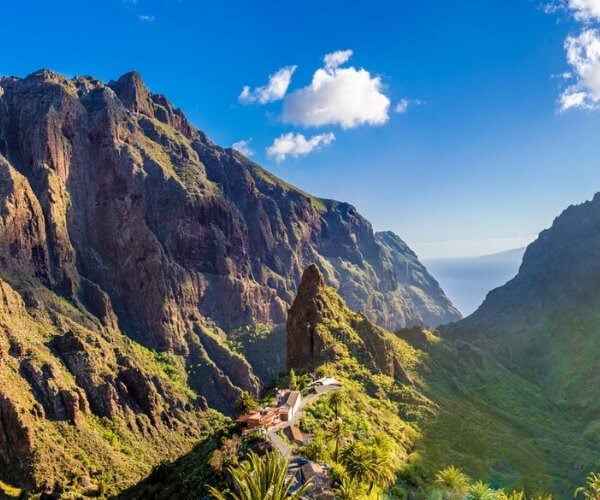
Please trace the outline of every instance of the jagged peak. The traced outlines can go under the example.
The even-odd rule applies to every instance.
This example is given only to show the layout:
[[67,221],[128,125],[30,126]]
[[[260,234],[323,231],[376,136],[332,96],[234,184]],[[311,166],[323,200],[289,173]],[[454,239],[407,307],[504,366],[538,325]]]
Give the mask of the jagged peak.
[[47,69],[43,68],[33,72],[25,77],[25,80],[32,81],[67,81],[67,78],[60,74],[54,71]]
[[124,74],[116,81],[111,80],[108,85],[117,95],[125,107],[132,111],[137,112],[152,117],[154,116],[153,105],[150,92],[145,85],[140,74],[135,71],[131,71]]
[[298,291],[298,296],[313,296],[317,294],[319,289],[323,288],[325,285],[323,277],[317,265],[313,263],[308,266],[303,273],[300,285]]

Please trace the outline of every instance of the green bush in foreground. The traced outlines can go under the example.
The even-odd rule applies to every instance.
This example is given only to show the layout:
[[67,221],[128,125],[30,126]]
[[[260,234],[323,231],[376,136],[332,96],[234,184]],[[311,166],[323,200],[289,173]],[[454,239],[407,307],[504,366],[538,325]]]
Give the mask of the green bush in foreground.
[[246,460],[239,466],[229,468],[230,476],[234,491],[227,494],[222,493],[214,487],[208,487],[211,494],[216,500],[282,500],[286,499],[293,500],[299,499],[310,487],[312,481],[308,481],[292,495],[289,491],[295,479],[293,476],[288,478],[287,473],[289,461],[284,459],[278,452],[270,452],[262,459],[252,451]]

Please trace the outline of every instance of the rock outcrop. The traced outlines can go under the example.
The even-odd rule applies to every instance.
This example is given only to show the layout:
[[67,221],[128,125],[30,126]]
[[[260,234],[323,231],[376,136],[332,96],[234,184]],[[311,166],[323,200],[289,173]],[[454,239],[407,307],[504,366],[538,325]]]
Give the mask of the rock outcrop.
[[[155,462],[167,456],[174,458],[189,448],[202,434],[207,416],[203,402],[185,386],[169,377],[169,373],[186,373],[174,363],[169,371],[148,351],[133,343],[118,330],[104,325],[84,309],[71,304],[39,284],[23,281],[12,286],[0,277],[0,478],[34,491],[53,489],[55,481],[64,485],[73,475],[92,476],[105,481],[120,474],[126,480],[134,481]],[[124,458],[123,449],[136,449]],[[183,443],[184,438],[191,439],[189,446]]]
[[363,365],[372,371],[389,375],[401,383],[411,383],[410,377],[404,367],[400,352],[405,348],[396,336],[371,323],[363,314],[351,311],[336,291],[325,285],[323,278],[316,265],[310,265],[305,271],[296,297],[288,315],[287,328],[287,368],[302,371],[313,369],[325,363],[340,361],[346,357],[354,357]]

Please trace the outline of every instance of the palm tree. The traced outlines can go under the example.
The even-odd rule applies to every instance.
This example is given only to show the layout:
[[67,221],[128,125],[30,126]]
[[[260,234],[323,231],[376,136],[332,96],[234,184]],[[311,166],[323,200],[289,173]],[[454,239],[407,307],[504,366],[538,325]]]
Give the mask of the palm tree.
[[330,422],[326,427],[326,437],[329,441],[333,441],[335,445],[334,457],[334,461],[338,463],[340,445],[343,441],[345,439],[350,436],[350,432],[347,426],[340,417]]
[[330,395],[329,399],[329,403],[334,409],[335,414],[335,418],[338,419],[339,417],[339,410],[341,405],[345,402],[346,398],[346,393],[341,390],[336,390]]
[[369,484],[368,494],[370,495],[375,485],[385,488],[394,483],[396,479],[395,468],[389,453],[382,453],[374,447],[366,445],[359,441],[354,441],[344,449],[341,454],[341,463],[345,468],[350,478],[358,482],[363,481]]
[[327,444],[324,440],[322,436],[317,436],[311,441],[303,448],[303,454],[312,460],[318,462],[325,460],[328,454],[329,450]]
[[359,484],[354,480],[346,476],[344,476],[338,483],[334,490],[336,500],[356,500],[360,499],[363,495],[362,489],[361,489]]
[[258,404],[250,392],[246,391],[241,391],[236,409],[239,415],[243,415],[256,408],[257,408]]
[[311,487],[311,479],[293,493],[288,493],[295,479],[287,474],[289,462],[276,452],[268,452],[263,460],[251,451],[247,460],[241,465],[234,468],[230,466],[229,471],[234,491],[227,494],[222,493],[210,485],[209,492],[216,500],[297,500]]
[[525,493],[522,491],[516,491],[515,489],[515,491],[508,493],[501,491],[498,496],[498,500],[526,500]]
[[600,473],[591,473],[587,478],[587,486],[577,488],[574,493],[574,497],[581,495],[586,499],[596,500],[600,500]]
[[298,388],[298,382],[297,377],[293,368],[290,370],[289,379],[289,389],[293,390],[297,390]]
[[450,466],[436,473],[434,482],[442,491],[443,498],[451,500],[463,500],[469,492],[469,478],[461,469],[454,466]]
[[477,481],[469,487],[469,491],[468,498],[471,500],[496,500],[498,497],[498,492],[492,489],[491,489],[490,485],[481,481]]

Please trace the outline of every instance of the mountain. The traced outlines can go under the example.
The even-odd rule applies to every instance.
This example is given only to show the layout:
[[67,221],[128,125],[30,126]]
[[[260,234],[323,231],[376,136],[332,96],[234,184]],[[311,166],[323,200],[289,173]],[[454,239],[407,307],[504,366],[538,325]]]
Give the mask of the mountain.
[[426,259],[424,263],[429,271],[435,275],[456,307],[466,316],[475,311],[482,303],[488,292],[504,284],[516,275],[526,248],[518,248],[503,252],[473,257]]
[[[600,470],[599,375],[600,344],[598,290],[600,283],[600,193],[591,201],[568,209],[527,248],[519,273],[505,285],[491,292],[477,312],[461,321],[432,330],[415,327],[390,332],[372,323],[364,314],[351,310],[334,288],[328,286],[317,266],[311,265],[305,271],[288,317],[285,337],[288,369],[295,369],[295,382],[303,389],[315,377],[335,377],[341,384],[340,398],[324,397],[308,405],[298,424],[302,431],[314,435],[314,441],[299,451],[310,458],[329,463],[336,475],[344,475],[344,450],[376,450],[376,456],[388,455],[396,470],[396,483],[386,491],[391,498],[441,498],[435,474],[451,465],[459,467],[474,481],[485,481],[495,490],[523,489],[529,498],[569,498],[591,471]],[[126,498],[167,498],[176,491],[182,498],[196,498],[208,484],[227,486],[227,479],[210,466],[211,454],[226,445],[231,435],[201,442],[192,453],[154,473],[127,493]],[[343,432],[340,454],[331,432],[341,425]],[[384,493],[382,486],[374,494]]]
[[209,407],[231,415],[242,390],[257,395],[261,387],[285,368],[285,357],[274,358],[267,367],[259,346],[277,344],[304,267],[316,262],[328,284],[337,288],[350,305],[378,324],[391,329],[416,324],[440,324],[459,319],[459,313],[403,241],[392,233],[379,233],[347,203],[315,198],[281,181],[234,150],[217,147],[163,96],[150,93],[137,73],[129,73],[107,84],[90,77],[67,78],[44,69],[24,78],[8,77],[0,79],[0,274],[3,303],[0,339],[0,480],[10,480],[37,491],[50,488],[56,480],[60,488],[132,482],[160,459],[183,453],[219,418]]
[[[415,414],[433,412],[435,405],[416,391],[412,376],[417,377],[418,351],[396,335],[372,323],[362,314],[351,310],[335,289],[326,285],[323,276],[316,265],[311,265],[305,271],[287,321],[287,364],[299,374],[297,382],[304,395],[311,393],[307,385],[312,379],[310,373],[314,370],[317,376],[334,376],[341,386],[336,412],[347,420],[345,429],[360,435],[362,440],[378,446],[377,454],[381,455],[384,449],[392,455],[394,463],[399,465],[405,462],[418,431],[415,424]],[[121,494],[124,499],[169,498],[195,499],[207,494],[207,484],[224,491],[229,488],[227,472],[215,466],[211,457],[230,446],[232,441],[239,442],[242,449],[252,445],[252,435],[240,439],[235,435],[239,430],[232,429],[210,439],[203,440],[190,452],[175,462],[161,466],[141,482]],[[314,435],[313,445],[320,443],[315,449],[331,445],[330,440],[324,440],[323,431],[330,426],[334,414],[327,396],[307,406],[306,414],[299,422],[303,430]],[[318,459],[329,463],[338,474],[340,467],[332,463],[333,457],[320,455]],[[276,396],[274,388],[266,394],[265,403]],[[307,448],[300,452],[317,460]],[[285,385],[289,380],[286,376],[277,381]]]
[[326,286],[317,266],[311,265],[305,271],[294,302],[288,314],[287,329],[287,368],[304,371],[328,363],[333,363],[349,355],[357,356],[363,366],[374,372],[386,374],[399,383],[406,383],[411,380],[404,367],[405,363],[399,354],[403,350],[397,346],[398,340],[394,335],[373,324],[362,314],[351,311],[335,290]]
[[558,404],[573,415],[589,419],[588,434],[592,440],[598,438],[600,403],[596,388],[600,385],[600,373],[597,368],[600,357],[600,298],[598,294],[600,287],[600,192],[592,200],[566,209],[526,250],[518,274],[504,286],[492,291],[478,310],[469,317],[453,326],[442,330],[447,336],[465,338],[475,343],[487,346],[504,357],[508,366],[536,383]]
[[[526,250],[517,275],[505,285],[490,292],[481,306],[470,316],[459,322],[440,328],[441,335],[451,343],[466,345],[492,359],[512,375],[512,390],[490,377],[486,383],[486,366],[479,370],[478,379],[469,389],[480,405],[484,400],[488,410],[503,417],[504,423],[526,438],[531,446],[530,463],[551,476],[548,480],[562,496],[570,495],[574,484],[591,471],[600,469],[600,373],[598,369],[600,356],[600,252],[600,192],[592,200],[566,209]],[[464,448],[464,441],[447,433],[445,446],[456,449]],[[489,422],[471,425],[474,433],[491,427]],[[507,466],[499,462],[490,468],[498,472]]]
[[[464,320],[440,327],[438,332],[402,328],[394,334],[405,343],[384,344],[391,334],[365,326],[368,320],[340,305],[341,299],[314,278],[302,283],[288,321],[288,365],[295,368],[314,366],[335,376],[363,382],[359,387],[350,385],[353,399],[377,395],[381,405],[393,411],[383,418],[390,423],[397,417],[412,430],[402,437],[407,455],[399,469],[399,485],[407,495],[424,495],[436,471],[453,464],[460,467],[473,478],[490,482],[494,488],[524,488],[530,495],[551,491],[558,498],[567,498],[591,471],[600,470],[600,370],[600,297],[600,193],[591,201],[567,208],[526,250],[519,271],[508,283],[490,292],[479,309]],[[380,387],[390,387],[365,373],[379,373],[394,377],[393,360],[398,359],[408,378],[395,378],[392,394]],[[373,423],[382,419],[364,410],[378,405],[363,403],[363,417]],[[399,394],[411,395],[397,401]]]

